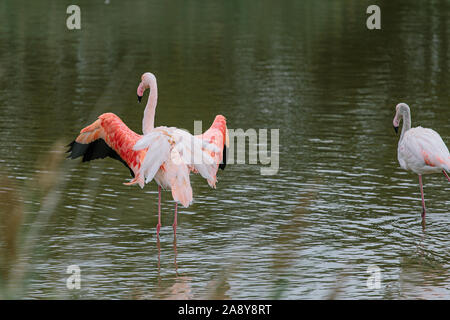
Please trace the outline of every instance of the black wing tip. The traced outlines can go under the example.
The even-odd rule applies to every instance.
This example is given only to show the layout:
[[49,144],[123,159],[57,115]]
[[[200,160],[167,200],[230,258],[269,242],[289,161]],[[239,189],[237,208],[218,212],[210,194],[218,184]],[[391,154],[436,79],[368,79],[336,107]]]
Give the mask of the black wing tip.
[[227,162],[227,147],[224,145],[222,157],[222,161],[219,165],[219,168],[222,170],[224,170],[226,166]]
[[70,148],[65,152],[70,154],[66,157],[68,158],[73,159],[79,158],[77,157],[83,156],[88,148],[89,144],[85,144],[79,143],[74,140],[66,146],[66,147]]
[[76,142],[75,140],[65,146],[70,148],[65,152],[70,152],[67,158],[74,159],[82,156],[82,162],[86,162],[97,159],[101,158],[110,157],[114,159],[118,160],[124,164],[130,171],[131,176],[134,178],[134,173],[128,165],[113,149],[109,147],[103,139],[98,139],[86,144]]
[[69,149],[64,152],[67,153],[71,153],[65,158],[70,158],[74,159],[73,156],[73,150],[74,146],[76,143],[76,142],[74,139],[73,141],[64,147],[69,148]]
[[72,151],[74,144],[76,143],[74,139],[73,141],[65,146],[66,148],[70,148],[66,151],[66,153]]

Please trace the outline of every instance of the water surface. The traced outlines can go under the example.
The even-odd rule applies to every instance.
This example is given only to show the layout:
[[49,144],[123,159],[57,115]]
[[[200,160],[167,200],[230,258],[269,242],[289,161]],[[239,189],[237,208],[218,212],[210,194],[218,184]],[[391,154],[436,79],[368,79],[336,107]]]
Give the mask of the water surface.
[[[395,104],[402,101],[411,105],[413,124],[436,129],[448,145],[450,141],[449,107],[450,19],[449,3],[440,1],[382,1],[382,30],[370,31],[365,28],[366,4],[354,1],[257,1],[162,2],[158,1],[78,1],[82,15],[81,30],[67,31],[65,3],[52,1],[31,2],[6,0],[0,4],[0,108],[1,146],[0,169],[3,215],[18,209],[21,223],[15,247],[6,257],[10,269],[0,284],[0,298],[157,299],[161,298],[290,299],[369,299],[450,298],[449,186],[443,175],[424,176],[428,214],[425,229],[420,222],[421,206],[417,175],[400,170],[396,157],[397,137],[392,128]],[[174,206],[169,192],[163,193],[161,239],[156,240],[157,206],[157,186],[153,183],[142,189],[122,185],[129,179],[126,167],[110,158],[87,163],[58,159],[63,146],[75,138],[80,129],[94,121],[103,112],[115,112],[132,129],[140,133],[143,107],[136,102],[136,88],[142,73],[149,70],[157,76],[159,91],[156,124],[193,129],[194,120],[202,120],[206,128],[218,113],[227,116],[229,128],[280,129],[280,169],[275,176],[260,176],[260,165],[233,164],[220,173],[216,191],[198,176],[192,176],[195,204],[180,211],[176,242],[171,228]],[[70,290],[66,287],[68,265],[81,266],[81,290]],[[377,266],[381,272],[381,289],[367,288],[368,266]]]

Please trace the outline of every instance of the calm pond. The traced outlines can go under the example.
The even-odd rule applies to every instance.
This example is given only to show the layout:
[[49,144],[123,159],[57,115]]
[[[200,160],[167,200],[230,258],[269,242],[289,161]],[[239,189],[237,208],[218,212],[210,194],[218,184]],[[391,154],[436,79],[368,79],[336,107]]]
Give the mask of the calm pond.
[[[397,160],[398,137],[391,126],[396,104],[403,101],[411,106],[413,126],[432,127],[450,146],[450,37],[450,4],[442,1],[377,1],[381,9],[381,30],[366,29],[366,2],[350,1],[233,1],[102,1],[76,1],[81,10],[81,30],[67,30],[67,2],[4,0],[0,4],[0,190],[2,235],[0,298],[53,299],[158,299],[162,298],[265,299],[450,299],[449,183],[442,174],[424,176],[427,215],[426,226],[422,227],[420,193],[417,175],[401,170]],[[142,72],[154,72],[158,81],[158,102],[155,124],[185,128],[192,132],[197,119],[207,129],[217,113],[225,115],[229,129],[279,130],[279,170],[273,175],[260,175],[265,164],[231,164],[219,172],[217,189],[211,189],[201,177],[191,175],[195,203],[188,208],[179,207],[177,237],[175,242],[172,227],[174,204],[169,191],[162,194],[162,228],[159,242],[156,237],[158,192],[155,182],[141,188],[122,185],[130,179],[128,170],[118,161],[106,159],[84,163],[80,160],[66,160],[62,154],[81,129],[105,112],[114,112],[132,129],[141,134],[144,104],[137,104],[136,91]],[[75,265],[81,269],[81,289],[67,289],[68,267]],[[380,278],[380,287],[367,286],[375,272]]]

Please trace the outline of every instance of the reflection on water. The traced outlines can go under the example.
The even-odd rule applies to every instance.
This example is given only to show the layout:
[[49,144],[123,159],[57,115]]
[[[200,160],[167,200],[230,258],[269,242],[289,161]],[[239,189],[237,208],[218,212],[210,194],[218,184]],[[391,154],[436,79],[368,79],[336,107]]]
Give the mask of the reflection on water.
[[[47,1],[25,5],[20,1],[5,0],[0,5],[0,112],[1,138],[0,176],[10,182],[0,185],[2,200],[2,215],[21,210],[23,223],[15,242],[20,276],[1,273],[9,285],[1,287],[0,297],[51,298],[187,299],[196,298],[232,299],[239,298],[323,299],[332,298],[449,298],[449,186],[444,176],[424,176],[428,212],[426,229],[422,230],[420,195],[417,176],[400,170],[396,158],[397,138],[391,126],[395,103],[403,101],[411,105],[413,124],[435,128],[449,145],[448,100],[449,35],[448,4],[441,2],[382,1],[382,31],[366,30],[364,3],[301,1],[289,1],[281,5],[266,0],[259,3],[209,1],[206,5],[150,1],[95,3],[81,0],[82,30],[69,32],[65,27],[65,4]],[[192,176],[195,203],[187,209],[180,209],[177,239],[173,238],[172,222],[174,206],[169,192],[163,193],[161,240],[156,239],[157,207],[157,186],[148,184],[143,190],[122,185],[129,177],[121,163],[107,159],[84,163],[57,158],[79,130],[104,112],[115,112],[131,128],[139,133],[143,111],[134,94],[142,72],[153,71],[158,78],[159,96],[155,125],[176,126],[193,130],[193,120],[202,120],[206,127],[218,113],[226,115],[230,128],[280,129],[280,169],[275,176],[261,176],[259,165],[230,165],[220,174],[217,189],[211,189],[199,176]],[[81,269],[81,291],[70,291],[65,287],[67,266],[77,264]],[[367,289],[368,266],[375,265],[381,269],[382,289]]]

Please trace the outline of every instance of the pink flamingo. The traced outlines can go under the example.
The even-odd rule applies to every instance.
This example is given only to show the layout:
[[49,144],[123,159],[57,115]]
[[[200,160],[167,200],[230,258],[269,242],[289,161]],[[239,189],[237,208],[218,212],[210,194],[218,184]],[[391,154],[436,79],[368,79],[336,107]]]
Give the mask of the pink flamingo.
[[410,109],[408,105],[404,103],[399,103],[396,107],[396,113],[393,122],[395,131],[398,132],[400,120],[403,119],[403,126],[398,145],[398,160],[402,168],[406,170],[412,171],[418,174],[423,208],[422,219],[425,218],[426,212],[422,179],[422,175],[434,173],[443,172],[450,182],[450,178],[446,172],[450,172],[450,154],[447,147],[438,133],[432,129],[419,127],[411,128],[411,118]]
[[[226,164],[226,146],[228,135],[225,118],[221,115],[217,115],[212,125],[202,136],[194,136],[180,129],[162,127],[154,128],[154,120],[157,101],[157,85],[155,76],[148,72],[143,74],[137,90],[139,103],[145,90],[150,88],[150,92],[145,110],[142,124],[144,136],[137,134],[127,127],[118,116],[112,113],[101,114],[95,122],[81,130],[80,134],[69,146],[69,158],[75,159],[83,155],[83,162],[108,157],[121,161],[130,171],[133,179],[125,185],[139,184],[142,189],[149,174],[148,168],[151,167],[153,176],[158,184],[158,214],[157,235],[158,237],[161,225],[161,187],[171,190],[175,205],[175,214],[173,226],[175,237],[177,222],[177,205],[179,201],[185,208],[191,204],[193,199],[189,176],[190,171],[201,174],[208,182],[210,186],[214,187],[217,180],[216,176],[218,168],[224,169]],[[144,147],[134,151],[135,144],[140,141],[141,145],[149,141],[149,138],[155,136],[160,137]],[[161,134],[168,138],[171,157],[167,157],[167,145],[161,138]],[[195,163],[189,160],[202,158],[202,161]],[[147,182],[152,181],[148,177]]]

